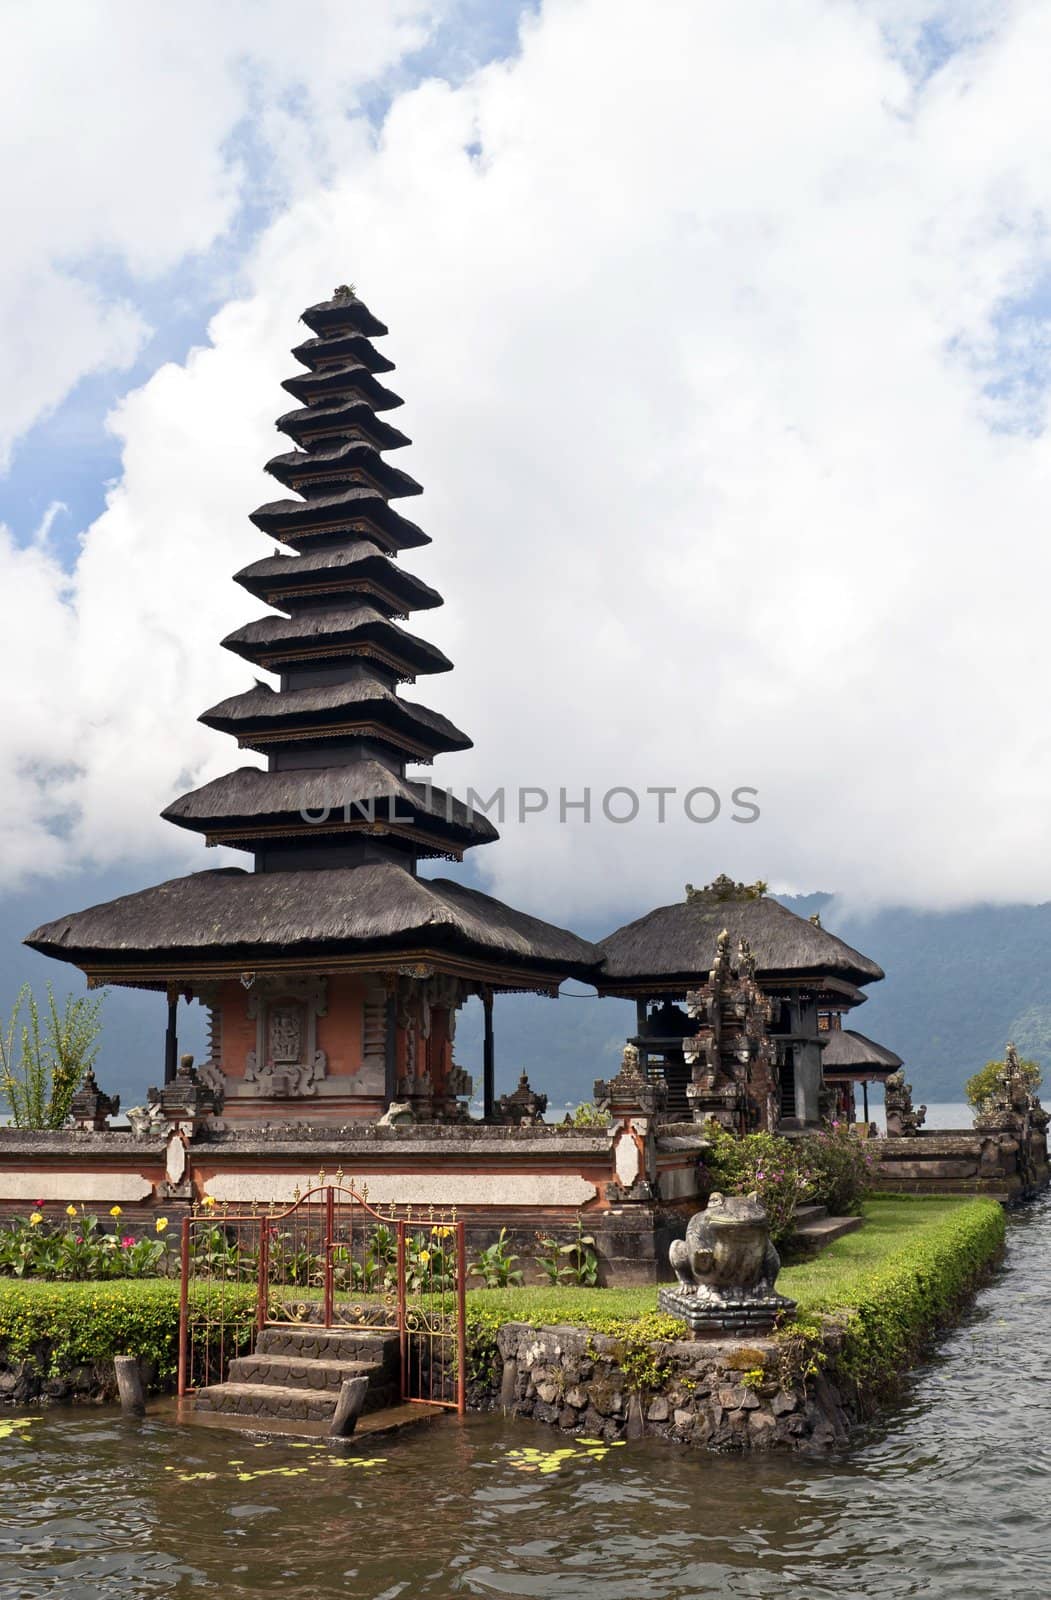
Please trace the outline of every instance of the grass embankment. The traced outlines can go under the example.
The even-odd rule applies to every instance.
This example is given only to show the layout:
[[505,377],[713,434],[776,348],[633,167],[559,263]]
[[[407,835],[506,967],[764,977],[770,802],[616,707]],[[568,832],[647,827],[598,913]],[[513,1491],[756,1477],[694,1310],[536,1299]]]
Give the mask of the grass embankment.
[[[1004,1236],[1004,1214],[995,1202],[979,1199],[887,1197],[867,1202],[863,1229],[839,1239],[816,1259],[783,1269],[777,1289],[798,1301],[799,1317],[784,1334],[813,1341],[821,1336],[830,1317],[844,1328],[842,1359],[847,1371],[870,1387],[903,1370],[936,1330],[948,1322],[999,1252]],[[0,1278],[0,1358],[9,1363],[29,1358],[44,1371],[67,1372],[76,1365],[106,1362],[119,1353],[137,1354],[155,1362],[162,1383],[174,1374],[177,1352],[179,1283],[169,1279],[67,1283]],[[512,1320],[536,1325],[569,1324],[614,1336],[641,1355],[642,1345],[681,1338],[683,1325],[656,1312],[653,1286],[630,1288],[593,1289],[537,1287],[469,1292],[468,1314],[471,1366],[475,1377],[492,1375],[498,1327]],[[239,1312],[249,1328],[254,1310],[255,1286],[216,1285],[214,1298],[224,1297],[227,1322]]]
[[[831,1320],[844,1330],[840,1360],[846,1373],[868,1388],[885,1386],[911,1362],[936,1331],[950,1320],[1002,1249],[1006,1224],[999,1204],[985,1199],[887,1197],[870,1199],[864,1207],[864,1228],[835,1241],[818,1258],[784,1268],[777,1282],[778,1291],[798,1301],[797,1319],[783,1330],[782,1337],[812,1344],[822,1339]],[[495,1349],[495,1333],[501,1324],[514,1321],[540,1325],[572,1325],[611,1335],[636,1347],[642,1342],[682,1338],[682,1325],[656,1312],[653,1287],[596,1290],[561,1287],[520,1288],[472,1292],[468,1298],[468,1321],[479,1374]]]

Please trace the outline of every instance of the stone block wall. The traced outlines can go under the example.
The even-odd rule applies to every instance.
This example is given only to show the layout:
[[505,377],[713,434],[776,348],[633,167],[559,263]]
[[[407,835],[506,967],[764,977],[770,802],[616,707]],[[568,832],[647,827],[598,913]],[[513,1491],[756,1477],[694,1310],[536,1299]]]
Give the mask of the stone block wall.
[[652,1436],[681,1445],[728,1451],[777,1448],[820,1453],[846,1441],[855,1412],[848,1388],[834,1381],[835,1334],[829,1333],[829,1365],[822,1374],[805,1382],[793,1375],[785,1347],[774,1339],[663,1342],[652,1347],[652,1363],[609,1336],[570,1327],[541,1327],[509,1322],[497,1334],[499,1359],[490,1380],[473,1385],[472,1409],[496,1409],[608,1441]]

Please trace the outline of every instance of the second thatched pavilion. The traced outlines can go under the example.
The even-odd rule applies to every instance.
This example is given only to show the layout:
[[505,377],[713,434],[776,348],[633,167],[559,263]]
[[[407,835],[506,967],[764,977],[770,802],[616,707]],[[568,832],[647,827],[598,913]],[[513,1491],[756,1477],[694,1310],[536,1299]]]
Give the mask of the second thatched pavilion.
[[697,1034],[697,1021],[683,1005],[716,963],[720,945],[733,952],[743,948],[750,975],[769,1004],[769,1017],[763,1024],[770,1051],[772,1121],[787,1131],[816,1125],[822,1117],[822,1051],[829,1038],[828,1025],[866,1000],[861,988],[885,976],[879,965],[821,927],[818,918],[804,919],[766,894],[764,884],[745,885],[721,876],[701,890],[688,885],[683,901],[653,910],[598,942],[603,964],[596,982],[600,994],[635,999],[637,1008],[636,1033],[631,1039],[649,1079],[665,1084],[668,1112],[688,1115],[691,1107],[690,1039]]

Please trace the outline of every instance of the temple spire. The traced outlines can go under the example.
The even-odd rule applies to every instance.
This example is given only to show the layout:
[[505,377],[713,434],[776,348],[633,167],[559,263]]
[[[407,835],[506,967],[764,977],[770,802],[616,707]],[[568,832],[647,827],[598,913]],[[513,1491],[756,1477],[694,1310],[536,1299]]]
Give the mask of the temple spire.
[[273,609],[224,638],[224,646],[278,679],[274,686],[261,681],[205,711],[200,719],[265,757],[266,768],[242,767],[176,800],[163,814],[174,823],[255,855],[257,870],[350,865],[381,853],[411,867],[423,856],[460,857],[469,846],[496,838],[495,830],[461,803],[406,773],[408,764],[428,764],[438,753],[469,749],[470,739],[439,713],[401,695],[401,685],[452,668],[445,654],[401,624],[414,612],[438,607],[442,596],[395,563],[397,552],[429,543],[428,536],[391,504],[423,493],[419,482],[383,458],[410,441],[379,415],[403,403],[380,379],[394,364],[371,343],[388,331],[347,284],[302,315],[312,334],[292,351],[303,369],[282,386],[303,404],[276,424],[297,446],[272,458],[265,469],[291,493],[250,513],[257,528],[286,547],[238,572],[236,581]]

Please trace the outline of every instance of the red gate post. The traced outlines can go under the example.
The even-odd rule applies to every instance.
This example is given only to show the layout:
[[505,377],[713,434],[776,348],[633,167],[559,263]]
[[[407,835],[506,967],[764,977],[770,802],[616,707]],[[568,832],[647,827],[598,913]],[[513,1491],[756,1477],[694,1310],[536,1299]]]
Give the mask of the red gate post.
[[334,1222],[334,1188],[330,1185],[325,1187],[324,1237],[323,1241],[324,1327],[332,1327],[334,1306],[333,1278]]
[[260,1236],[259,1240],[257,1298],[257,1310],[256,1314],[257,1330],[261,1331],[266,1324],[269,1312],[269,1224],[266,1215],[259,1217]]
[[408,1349],[406,1291],[406,1223],[400,1220],[397,1225],[397,1308],[400,1354],[400,1372],[401,1397],[404,1402],[409,1399]]
[[465,1223],[461,1220],[456,1223],[457,1261],[457,1413],[461,1416],[465,1414],[466,1406],[466,1258]]
[[188,1289],[190,1258],[190,1236],[191,1220],[188,1214],[183,1218],[181,1228],[179,1329],[177,1393],[181,1397],[187,1393],[188,1319]]

